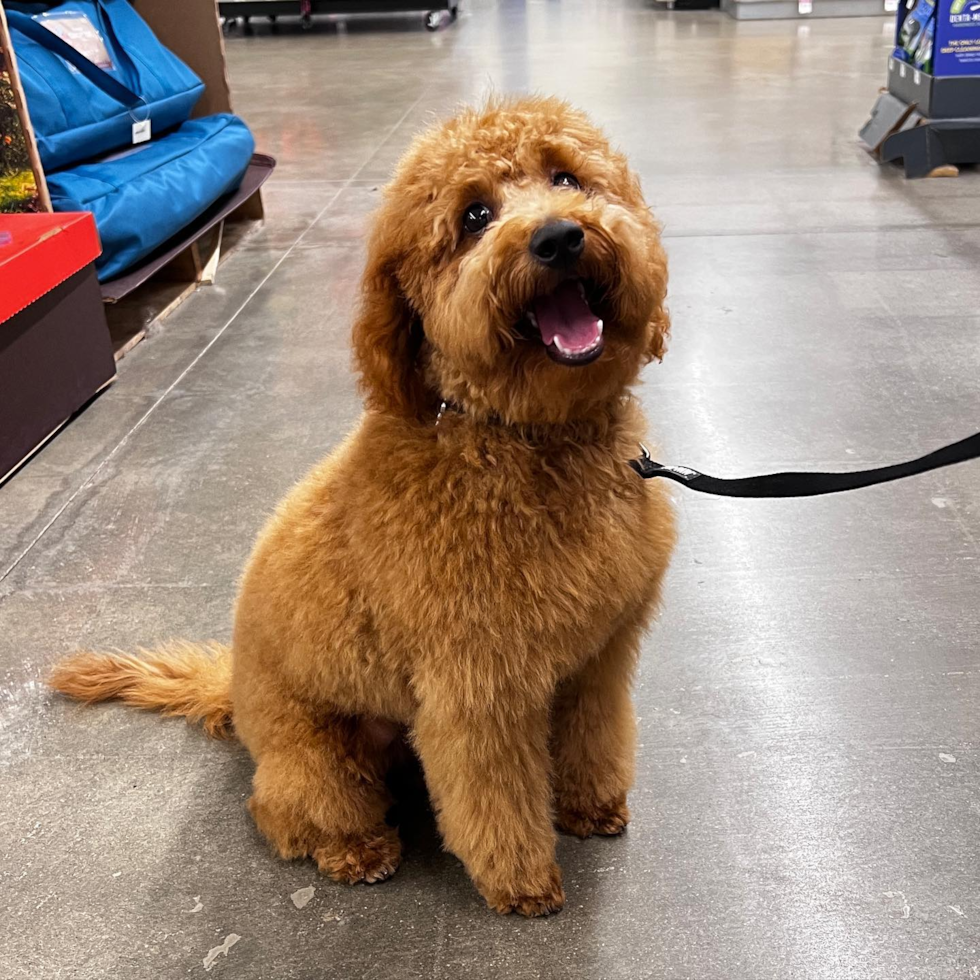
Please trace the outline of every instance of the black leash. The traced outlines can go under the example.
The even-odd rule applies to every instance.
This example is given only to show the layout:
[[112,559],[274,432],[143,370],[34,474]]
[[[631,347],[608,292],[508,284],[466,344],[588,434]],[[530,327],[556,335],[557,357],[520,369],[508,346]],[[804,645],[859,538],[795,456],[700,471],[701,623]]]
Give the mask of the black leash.
[[913,460],[883,467],[846,473],[812,472],[785,472],[730,479],[717,478],[686,467],[665,465],[654,461],[641,443],[641,457],[629,460],[629,465],[644,479],[662,477],[676,481],[695,491],[714,495],[743,498],[779,498],[812,496],[847,491],[889,482],[980,457],[980,432]]

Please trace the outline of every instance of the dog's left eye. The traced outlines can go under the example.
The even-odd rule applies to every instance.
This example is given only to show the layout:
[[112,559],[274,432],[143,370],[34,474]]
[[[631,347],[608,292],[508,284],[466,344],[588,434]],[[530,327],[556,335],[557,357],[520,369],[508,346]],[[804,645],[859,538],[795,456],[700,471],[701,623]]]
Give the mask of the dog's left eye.
[[483,231],[492,219],[492,213],[489,207],[482,203],[478,202],[468,206],[463,215],[463,226],[466,231],[471,234],[478,234]]
[[555,187],[569,187],[575,189],[580,189],[580,184],[576,177],[570,173],[566,172],[559,172],[554,175],[552,182]]

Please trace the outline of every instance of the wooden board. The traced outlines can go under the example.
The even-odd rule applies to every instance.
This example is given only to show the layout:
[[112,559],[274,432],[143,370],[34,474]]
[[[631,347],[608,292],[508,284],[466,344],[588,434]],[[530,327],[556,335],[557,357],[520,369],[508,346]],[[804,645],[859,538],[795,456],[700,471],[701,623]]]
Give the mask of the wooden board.
[[51,204],[19,78],[16,59],[9,38],[7,23],[3,8],[0,3],[0,213],[51,211]]

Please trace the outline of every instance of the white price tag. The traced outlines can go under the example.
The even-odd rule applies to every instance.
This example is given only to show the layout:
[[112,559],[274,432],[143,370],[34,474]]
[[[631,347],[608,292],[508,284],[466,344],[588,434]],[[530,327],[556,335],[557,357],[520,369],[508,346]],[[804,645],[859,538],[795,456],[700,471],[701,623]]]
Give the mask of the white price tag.
[[812,0],[798,0],[798,14],[804,15],[812,13],[813,5]]
[[133,123],[132,128],[132,144],[137,144],[151,140],[151,120],[148,118],[142,121]]
[[899,0],[884,0],[883,10],[888,13],[893,13],[897,11],[899,6]]

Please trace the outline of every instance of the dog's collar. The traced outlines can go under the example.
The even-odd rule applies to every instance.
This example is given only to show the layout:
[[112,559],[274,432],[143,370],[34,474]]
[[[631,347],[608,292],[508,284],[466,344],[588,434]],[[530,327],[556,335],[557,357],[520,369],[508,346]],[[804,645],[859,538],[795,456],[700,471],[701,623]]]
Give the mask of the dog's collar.
[[[440,401],[433,426],[438,427],[446,415],[466,416],[467,412],[462,405],[447,399]],[[484,421],[494,426],[509,426],[518,431],[525,430],[529,427],[516,423],[507,423],[495,413],[490,413],[484,417]],[[647,479],[638,467],[642,460],[650,460],[649,454],[643,443],[638,444],[641,453],[640,457],[628,461],[628,464],[642,476]]]
[[[447,400],[442,400],[439,406],[434,424],[438,426],[445,415],[450,414],[463,415],[467,414],[464,408],[457,403]],[[495,413],[488,413],[485,417],[485,421],[493,425],[505,425],[506,423]]]
[[[560,423],[533,423],[511,422],[504,419],[497,412],[488,412],[480,416],[480,421],[494,427],[507,428],[534,442],[539,441],[529,434],[536,430],[540,432],[561,428]],[[446,398],[440,402],[435,418],[434,425],[439,426],[443,419],[450,415],[473,418],[462,405]]]
[[450,411],[459,414],[463,414],[463,409],[455,403],[446,400],[442,400],[440,404],[435,421],[435,425],[438,426],[446,413]]
[[[520,431],[524,431],[538,427],[543,429],[560,427],[560,423],[509,422],[495,412],[487,412],[481,416],[481,420],[494,426],[507,427]],[[449,399],[445,399],[440,402],[435,418],[434,423],[437,427],[445,417],[451,414],[462,416],[470,416],[465,407],[456,402]],[[630,401],[629,396],[624,396],[621,403],[625,405]],[[579,420],[583,422],[588,420]]]

